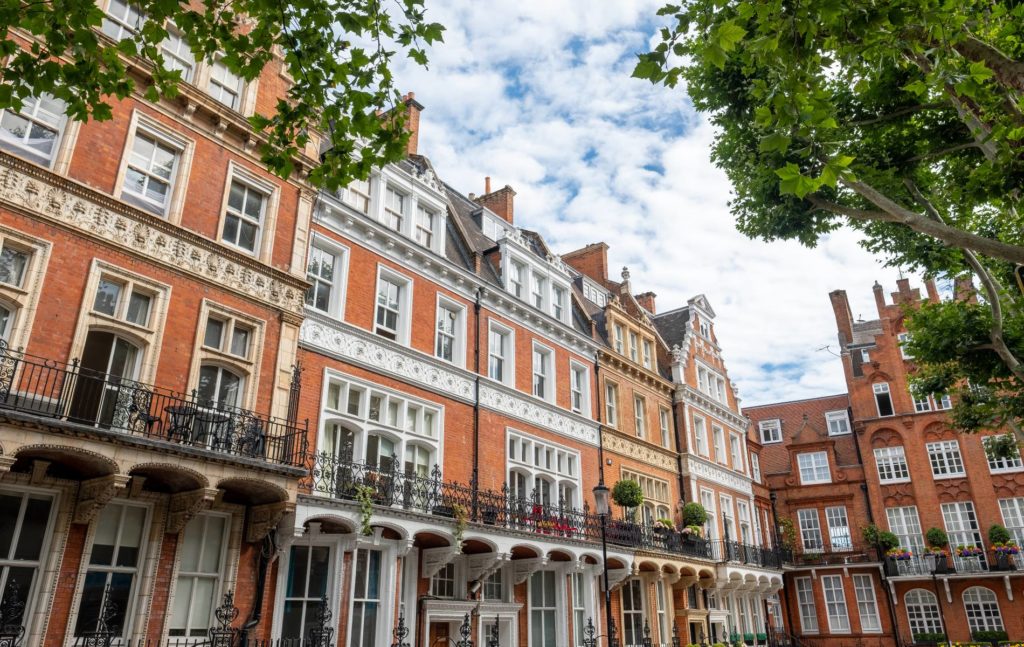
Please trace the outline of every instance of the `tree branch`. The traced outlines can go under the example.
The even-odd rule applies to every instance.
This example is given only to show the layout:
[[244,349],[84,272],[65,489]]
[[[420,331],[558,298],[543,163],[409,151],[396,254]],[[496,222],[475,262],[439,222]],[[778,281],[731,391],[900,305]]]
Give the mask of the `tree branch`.
[[935,109],[945,107],[946,104],[939,102],[934,103],[917,104],[906,106],[885,114],[862,120],[849,122],[849,125],[856,127],[870,125],[925,110]]
[[925,216],[901,206],[866,183],[854,180],[842,179],[843,184],[876,206],[880,211],[857,209],[838,204],[814,194],[808,195],[806,199],[818,208],[859,221],[875,221],[902,224],[917,232],[933,237],[952,247],[976,251],[989,257],[1015,263],[1024,263],[1024,248],[982,236],[935,221]]
[[995,79],[1004,85],[1015,89],[1024,93],[1024,62],[1013,59],[991,45],[971,35],[953,45],[953,48],[966,59],[983,62],[986,66],[993,71]]
[[924,160],[930,158],[944,155],[966,149],[973,148],[981,148],[977,141],[971,141],[973,142],[968,142],[920,155],[911,158],[906,162],[915,162]]

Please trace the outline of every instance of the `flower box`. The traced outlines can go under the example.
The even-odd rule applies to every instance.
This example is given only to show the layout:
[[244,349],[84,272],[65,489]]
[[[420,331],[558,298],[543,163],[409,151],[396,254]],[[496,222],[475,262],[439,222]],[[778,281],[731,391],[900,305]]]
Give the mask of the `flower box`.
[[983,555],[984,551],[981,547],[961,545],[957,547],[956,552],[957,556],[962,557],[979,557]]
[[912,559],[913,555],[912,551],[902,547],[894,548],[887,551],[886,556],[897,561],[908,561]]

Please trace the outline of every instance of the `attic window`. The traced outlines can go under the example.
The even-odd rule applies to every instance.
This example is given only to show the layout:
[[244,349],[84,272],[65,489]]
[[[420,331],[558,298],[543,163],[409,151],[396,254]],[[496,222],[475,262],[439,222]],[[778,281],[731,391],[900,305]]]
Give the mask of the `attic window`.
[[700,334],[704,337],[710,339],[710,323],[703,319],[698,319]]

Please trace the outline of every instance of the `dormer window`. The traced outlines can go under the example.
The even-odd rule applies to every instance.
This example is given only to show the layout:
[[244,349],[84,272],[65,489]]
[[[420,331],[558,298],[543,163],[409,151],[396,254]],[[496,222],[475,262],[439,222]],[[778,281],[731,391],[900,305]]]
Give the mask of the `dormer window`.
[[552,291],[552,300],[553,316],[560,321],[564,320],[565,310],[565,304],[567,297],[566,289],[555,286]]
[[417,209],[414,234],[416,242],[430,249],[433,239],[434,225],[436,218],[434,213],[420,205]]
[[622,326],[618,324],[615,324],[614,329],[614,339],[615,349],[617,353],[622,354],[624,353],[624,331]]
[[706,338],[710,339],[710,323],[703,319],[699,319],[699,326],[700,334]]
[[630,359],[634,362],[638,362],[638,337],[636,333],[632,331],[629,332],[630,348],[629,352],[630,354]]
[[535,273],[532,275],[531,288],[531,302],[537,309],[544,309],[544,296],[546,284],[546,280],[541,276]]
[[401,231],[406,209],[407,200],[407,196],[389,187],[386,189],[386,195],[384,209],[384,225],[396,231]]
[[523,284],[525,268],[522,264],[512,260],[509,264],[508,290],[518,298],[523,298]]
[[643,367],[649,369],[653,368],[652,355],[652,346],[651,342],[647,340],[643,340],[642,344],[643,348]]

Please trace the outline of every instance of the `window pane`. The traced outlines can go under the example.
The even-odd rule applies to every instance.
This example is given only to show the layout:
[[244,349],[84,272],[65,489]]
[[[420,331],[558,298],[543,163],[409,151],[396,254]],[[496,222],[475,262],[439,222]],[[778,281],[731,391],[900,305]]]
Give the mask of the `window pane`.
[[144,326],[148,324],[151,297],[145,294],[133,291],[130,298],[127,314],[127,321]]
[[107,315],[114,316],[121,291],[121,285],[106,279],[101,279],[98,286],[94,301],[93,310]]
[[28,264],[29,254],[5,245],[0,252],[0,282],[15,286],[21,286],[23,281],[25,270]]
[[210,317],[208,318],[204,337],[204,346],[212,348],[220,349],[221,345],[224,326],[222,321]]
[[239,326],[235,326],[233,332],[231,347],[231,353],[241,357],[246,357],[248,354],[250,331],[247,329]]

